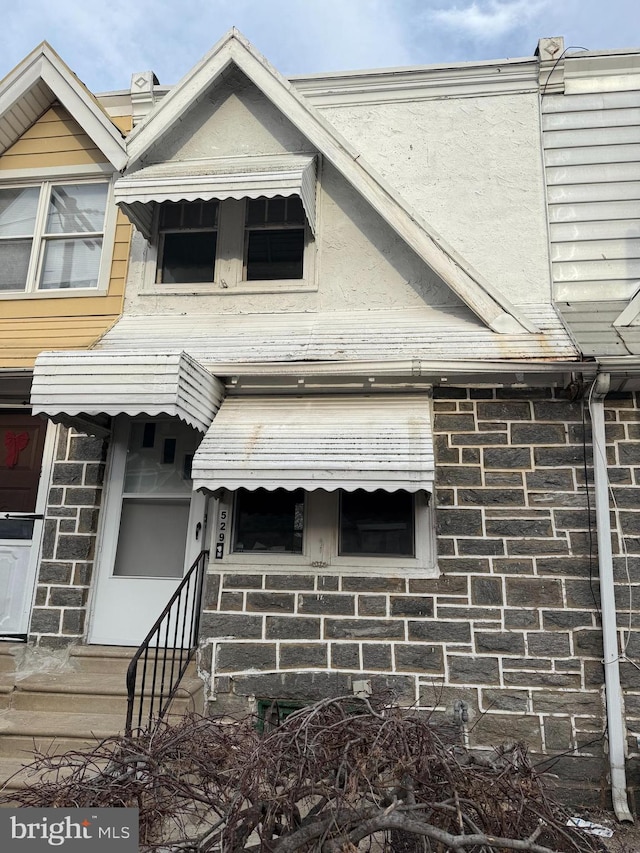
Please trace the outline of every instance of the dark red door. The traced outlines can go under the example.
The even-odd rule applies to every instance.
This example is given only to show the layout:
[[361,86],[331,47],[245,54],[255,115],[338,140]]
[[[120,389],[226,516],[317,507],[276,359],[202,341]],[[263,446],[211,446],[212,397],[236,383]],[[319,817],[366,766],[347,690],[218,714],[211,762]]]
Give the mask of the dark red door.
[[34,513],[41,469],[46,426],[46,422],[36,417],[18,412],[0,413],[0,517],[5,513]]

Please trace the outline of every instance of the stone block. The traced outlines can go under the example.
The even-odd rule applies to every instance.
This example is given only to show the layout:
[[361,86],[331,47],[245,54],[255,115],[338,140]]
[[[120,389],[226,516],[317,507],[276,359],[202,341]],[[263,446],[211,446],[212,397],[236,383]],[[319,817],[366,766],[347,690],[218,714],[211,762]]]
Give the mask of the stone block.
[[58,522],[58,528],[60,533],[76,533],[76,523],[75,519],[69,518],[61,518]]
[[94,534],[97,532],[99,515],[99,509],[95,508],[86,508],[84,507],[79,509],[78,520],[78,532]]
[[514,607],[562,607],[563,602],[561,581],[555,579],[506,577],[505,584],[507,605]]
[[460,453],[459,449],[450,447],[448,435],[436,435],[434,438],[434,453],[436,464],[436,469],[440,464],[459,463],[460,459]]
[[70,437],[68,458],[71,460],[86,461],[105,461],[107,449],[107,442],[101,438],[85,435],[75,434]]
[[391,645],[387,644],[371,643],[363,643],[362,650],[363,668],[366,670],[382,670],[390,671],[392,668],[392,658]]
[[468,536],[482,536],[483,532],[482,523],[482,514],[480,510],[474,509],[444,509],[436,511],[436,526],[438,534],[453,536],[457,535]]
[[548,492],[552,491],[569,492],[575,490],[575,483],[573,469],[569,468],[563,469],[539,469],[526,473],[526,482],[527,488],[531,491],[539,491]]
[[[571,445],[534,447],[534,467],[541,467],[564,468],[583,465],[584,461],[584,452],[581,444]],[[589,446],[587,446],[587,459],[590,463],[592,456]]]
[[262,635],[262,617],[257,615],[235,614],[226,614],[207,611],[201,615],[200,631],[201,637],[206,638],[230,637],[241,639],[260,639]]
[[501,611],[496,608],[488,608],[439,605],[437,611],[437,618],[445,620],[449,619],[456,620],[470,620],[497,621],[501,621]]
[[482,688],[481,693],[481,709],[484,711],[503,711],[524,713],[528,712],[529,704],[528,691],[524,690],[508,690],[493,688]]
[[82,563],[81,561],[75,564],[72,581],[72,584],[76,586],[88,586],[91,584],[93,576],[93,562]]
[[387,616],[387,597],[379,595],[359,595],[357,601],[358,616]]
[[538,629],[540,626],[540,620],[538,610],[516,609],[512,610],[506,609],[504,615],[504,621],[505,629]]
[[62,462],[56,462],[53,467],[52,478],[52,484],[63,486],[78,486],[83,484],[84,472],[84,466],[82,463]]
[[406,583],[405,579],[371,575],[367,577],[359,577],[345,576],[342,580],[342,589],[346,592],[379,592],[402,593],[406,592]]
[[476,427],[475,422],[475,416],[470,413],[466,414],[436,414],[434,418],[434,429],[436,433],[445,433],[474,432]]
[[325,623],[325,637],[329,639],[368,640],[379,640],[386,639],[405,640],[405,635],[404,623],[399,620],[367,619],[336,619],[326,618]]
[[[433,391],[433,397],[434,401],[445,400],[466,400],[468,397],[468,389],[464,388],[443,386],[434,386]],[[438,406],[439,402],[434,404]]]
[[576,674],[546,672],[536,668],[535,671],[505,671],[503,675],[503,680],[506,687],[512,686],[531,687],[558,688],[572,688],[577,691],[580,690],[580,676]]
[[244,596],[242,592],[238,591],[224,591],[220,597],[220,611],[242,611],[244,608]]
[[599,588],[599,584],[597,580],[597,563],[594,562],[593,570],[594,576],[591,580],[587,579],[567,579],[565,583],[567,607],[583,609],[600,608]]
[[[482,573],[489,572],[490,566],[488,559],[474,558],[456,558],[446,558],[439,561],[440,568],[443,573],[441,577],[450,577],[449,573],[461,573],[464,575],[471,573]],[[430,580],[420,581],[422,583],[431,583],[434,582]],[[410,583],[418,583],[418,581],[411,581]],[[460,594],[457,592],[451,592],[451,594]]]
[[[467,577],[448,574],[441,574],[440,577],[431,579],[423,578],[409,579],[409,593],[423,593],[453,596],[467,596],[468,581]],[[448,561],[446,565],[450,568]]]
[[447,655],[447,660],[449,675],[449,680],[452,684],[463,683],[474,685],[497,685],[500,681],[500,675],[498,659],[494,657],[465,656]]
[[503,540],[498,538],[468,539],[462,538],[457,541],[458,553],[462,556],[472,555],[483,556],[487,555],[492,556],[503,556],[505,553],[505,544]]
[[221,580],[221,576],[216,573],[214,574],[207,574],[205,578],[203,598],[203,610],[213,610],[217,609],[219,591]]
[[496,747],[506,742],[525,742],[531,751],[541,751],[542,743],[539,721],[536,717],[512,714],[501,714],[488,712],[480,716],[470,731],[470,747]]
[[95,536],[89,535],[59,535],[57,542],[56,553],[55,555],[58,560],[81,560],[85,561],[93,558],[94,554]]
[[464,621],[448,621],[440,618],[435,620],[408,621],[408,640],[437,643],[469,643],[471,639],[471,631],[469,623]]
[[494,489],[480,488],[476,489],[460,488],[458,491],[458,501],[461,506],[481,506],[485,507],[500,506],[525,506],[524,491],[521,489]]
[[524,423],[519,424],[513,423],[511,426],[511,440],[513,444],[540,445],[566,444],[567,440],[567,431],[564,424]]
[[229,589],[261,589],[263,586],[263,576],[259,574],[224,574],[223,579],[223,587]]
[[261,670],[274,670],[276,666],[276,643],[241,643],[223,642],[217,646],[216,673],[252,671]]
[[390,611],[392,617],[401,617],[405,616],[412,617],[433,617],[434,609],[433,597],[421,596],[405,596],[401,597],[395,596],[391,596],[390,601]]
[[574,650],[577,657],[594,657],[599,659],[603,657],[603,651],[602,634],[601,630],[576,630],[573,635],[574,639]]
[[352,643],[330,643],[331,655],[331,666],[335,669],[361,669],[360,654],[360,648],[358,644]]
[[280,574],[270,574],[265,577],[265,589],[298,591],[309,590],[313,590],[316,581],[312,575]]
[[504,469],[508,470],[519,469],[526,469],[531,468],[531,453],[529,448],[515,447],[506,447],[504,448],[485,448],[483,452],[484,466],[487,469]]
[[62,633],[66,635],[76,635],[80,636],[84,634],[86,615],[86,609],[74,609],[68,608],[63,611],[62,626]]
[[292,593],[274,592],[250,591],[246,593],[246,609],[250,612],[260,612],[293,613],[295,605],[295,595]]
[[355,595],[311,593],[304,593],[298,595],[298,612],[304,614],[329,615],[353,615],[355,612]]
[[532,559],[516,559],[506,558],[504,559],[495,559],[493,562],[493,569],[495,574],[502,575],[529,575],[533,574],[534,564]]
[[58,587],[54,586],[50,588],[48,605],[55,607],[82,607],[86,604],[87,588],[76,588],[69,586]]
[[306,617],[297,615],[295,616],[267,616],[265,620],[265,635],[267,639],[282,640],[299,639],[297,640],[310,639],[320,639],[320,619]]
[[450,440],[452,445],[464,447],[467,446],[479,447],[505,445],[509,442],[506,432],[498,432],[480,431],[475,433],[461,434],[456,434],[452,435]]
[[455,552],[455,543],[454,539],[450,538],[449,539],[438,536],[436,542],[436,548],[438,557],[449,556],[453,555]]
[[339,578],[336,576],[321,576],[317,578],[316,589],[321,592],[338,591],[339,589]]
[[83,483],[87,486],[102,486],[104,481],[105,469],[105,464],[101,462],[99,463],[86,463],[85,466],[84,479]]
[[471,467],[467,465],[449,466],[436,466],[436,484],[439,486],[456,486],[460,485],[471,486],[480,486],[482,483],[482,475],[479,467]]
[[[444,673],[444,658],[442,646],[433,646],[422,644],[394,644],[395,669],[399,672],[409,672],[416,673],[420,672],[437,673]],[[365,652],[365,648],[363,644],[363,657]]]
[[602,712],[602,699],[599,692],[542,690],[532,692],[533,709],[535,713],[565,714],[569,716],[586,715],[600,716]]
[[527,537],[549,537],[553,535],[552,527],[550,518],[546,519],[487,519],[485,523],[486,532],[488,536]]
[[501,606],[503,603],[502,582],[500,578],[478,577],[472,577],[470,582],[471,584],[471,602],[475,605]]
[[60,487],[52,487],[49,491],[47,502],[48,507],[55,506],[59,506],[62,504],[64,493],[64,489]]
[[621,442],[617,444],[618,456],[618,461],[620,465],[624,466],[626,465],[631,466],[640,464],[640,443],[636,441],[630,442]]
[[572,630],[579,627],[593,627],[593,613],[588,611],[558,610],[547,610],[542,613],[543,619],[543,628],[547,631]]
[[509,554],[513,556],[528,555],[551,555],[555,554],[562,555],[569,553],[569,544],[565,538],[554,538],[547,537],[539,538],[509,539],[507,542],[507,550]]
[[523,485],[523,474],[519,472],[491,471],[485,471],[484,477],[486,486],[490,488],[495,487],[521,488]]
[[572,422],[582,423],[583,416],[581,403],[564,400],[547,400],[543,401],[534,401],[533,406],[534,416],[537,421],[559,421],[563,423]]
[[61,609],[41,608],[34,607],[31,614],[30,633],[40,633],[59,634],[60,630],[62,613]]
[[531,419],[531,408],[529,402],[525,401],[514,401],[501,400],[490,402],[479,402],[477,406],[478,420],[499,421],[527,421]]
[[102,488],[94,488],[79,486],[68,486],[65,490],[64,502],[66,506],[83,506],[96,507],[100,505],[102,492]]
[[72,575],[72,563],[68,562],[57,562],[45,561],[41,562],[38,577],[38,583],[45,584],[70,584]]
[[474,637],[475,647],[478,652],[492,652],[511,655],[524,655],[525,649],[524,636],[513,631],[505,632],[484,632],[474,631]]
[[480,451],[478,448],[474,448],[462,448],[462,463],[468,465],[480,465]]
[[350,694],[352,679],[358,675],[331,671],[302,672],[291,671],[275,673],[255,673],[235,675],[231,681],[235,695],[261,698],[285,699],[306,704],[326,698]]
[[571,653],[570,644],[570,638],[568,633],[552,633],[542,632],[540,633],[530,633],[527,635],[528,651],[530,656],[547,658],[558,657],[569,657]]
[[327,657],[328,653],[328,646],[324,643],[281,643],[280,648],[279,663],[281,669],[295,669],[326,668],[328,663]]

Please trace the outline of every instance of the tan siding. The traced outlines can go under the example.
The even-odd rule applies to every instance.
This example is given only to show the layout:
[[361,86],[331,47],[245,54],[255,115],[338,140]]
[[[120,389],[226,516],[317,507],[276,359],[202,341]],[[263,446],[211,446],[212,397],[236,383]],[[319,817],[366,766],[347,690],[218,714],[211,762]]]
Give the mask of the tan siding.
[[76,165],[87,165],[107,162],[107,158],[94,144],[81,128],[63,107],[56,105],[45,112],[43,116],[15,143],[0,158],[0,170],[24,168],[37,168]]
[[86,349],[117,319],[117,315],[94,317],[90,316],[70,317],[53,321],[49,318],[44,321],[39,319],[27,318],[19,320],[0,320],[0,367],[31,367],[39,351],[51,349]]
[[110,116],[111,120],[123,133],[127,134],[132,130],[133,124],[131,116]]

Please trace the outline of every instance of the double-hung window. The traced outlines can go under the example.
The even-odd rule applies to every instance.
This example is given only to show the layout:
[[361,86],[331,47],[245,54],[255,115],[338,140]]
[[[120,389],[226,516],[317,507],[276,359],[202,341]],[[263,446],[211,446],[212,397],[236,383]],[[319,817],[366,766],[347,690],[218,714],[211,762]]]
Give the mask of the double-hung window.
[[165,291],[173,285],[184,286],[199,285],[198,289],[204,291],[208,283],[224,290],[245,286],[259,288],[261,283],[277,281],[292,284],[310,280],[311,269],[310,249],[312,238],[300,196],[279,197],[258,199],[164,202],[157,207],[157,253],[155,284]]
[[289,564],[309,564],[321,568],[368,570],[408,569],[435,570],[435,554],[432,510],[426,492],[412,493],[400,490],[394,492],[357,490],[352,492],[338,490],[334,492],[277,489],[272,491],[238,489],[235,493],[228,492],[220,505],[225,519],[231,518],[231,525],[225,524],[223,532],[223,547],[216,550],[217,555],[232,562],[249,565],[271,564],[283,567]]
[[0,187],[0,292],[39,292],[98,288],[99,284],[109,184],[105,181],[85,182],[71,181],[46,181],[37,185]]

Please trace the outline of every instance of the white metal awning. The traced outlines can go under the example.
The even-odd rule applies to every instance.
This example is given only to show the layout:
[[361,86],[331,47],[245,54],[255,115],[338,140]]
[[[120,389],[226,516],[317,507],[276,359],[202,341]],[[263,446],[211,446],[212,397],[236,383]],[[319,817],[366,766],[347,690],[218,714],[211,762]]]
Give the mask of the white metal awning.
[[315,232],[316,186],[316,162],[313,156],[291,155],[261,155],[232,158],[217,158],[171,162],[149,166],[125,175],[116,181],[114,188],[114,199],[135,226],[149,239],[152,233],[154,203],[169,201],[200,201],[285,196],[300,196],[311,229]]
[[224,397],[224,386],[219,380],[186,353],[148,354],[129,352],[63,351],[41,353],[35,363],[31,395],[33,413],[45,415],[54,421],[78,427],[90,433],[104,433],[104,417],[125,414],[132,416],[144,414],[150,416],[166,415],[175,416],[201,432],[206,432]]
[[342,395],[310,397],[230,397],[225,400],[195,455],[192,470],[195,489],[273,489],[377,490],[395,491],[402,489],[413,492],[433,488],[434,468],[430,399],[424,394],[389,395]]

